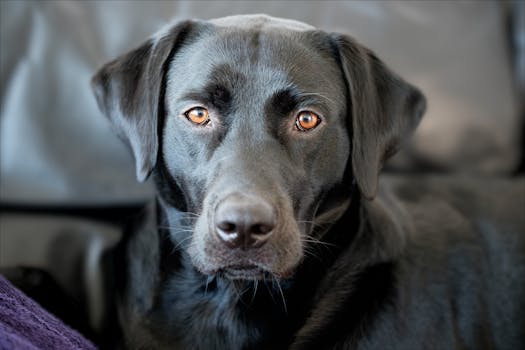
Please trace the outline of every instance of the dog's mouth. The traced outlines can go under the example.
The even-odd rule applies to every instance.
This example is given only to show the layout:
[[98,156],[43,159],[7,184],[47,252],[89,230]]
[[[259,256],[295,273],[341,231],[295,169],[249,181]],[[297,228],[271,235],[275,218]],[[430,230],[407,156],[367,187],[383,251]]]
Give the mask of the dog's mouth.
[[[215,276],[230,280],[279,280],[289,278],[299,264],[303,255],[301,240],[301,233],[293,215],[291,200],[285,198],[279,201],[286,204],[267,205],[272,209],[266,212],[266,207],[259,208],[256,204],[265,200],[263,196],[245,195],[237,191],[235,195],[223,196],[210,191],[203,204],[203,212],[195,222],[193,232],[190,243],[184,247],[189,256],[194,267],[201,273],[209,277]],[[272,231],[260,232],[259,222],[272,221]],[[217,214],[216,203],[218,197],[227,197],[219,204],[227,207],[219,207],[222,211]],[[271,219],[266,218],[267,213]]]
[[276,273],[264,267],[257,265],[247,264],[249,265],[230,265],[219,269],[218,273],[231,280],[266,280],[271,281],[277,279],[277,280],[286,279],[290,278],[293,274],[293,269],[282,273]]
[[226,277],[232,280],[249,279],[251,280],[258,279],[258,280],[271,278],[271,273],[265,269],[259,266],[255,265],[232,265],[220,269],[219,271]]

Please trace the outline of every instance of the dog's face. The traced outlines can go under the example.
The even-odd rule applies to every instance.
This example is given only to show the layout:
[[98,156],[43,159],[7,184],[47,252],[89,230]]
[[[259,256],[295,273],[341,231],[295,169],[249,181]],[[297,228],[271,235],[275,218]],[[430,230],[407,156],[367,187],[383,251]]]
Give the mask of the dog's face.
[[207,274],[222,270],[231,276],[257,276],[263,271],[269,271],[279,276],[286,276],[302,258],[302,238],[308,235],[322,194],[342,181],[350,147],[346,124],[346,93],[340,67],[327,46],[321,47],[315,35],[296,32],[246,30],[242,31],[220,27],[211,35],[205,35],[174,57],[167,74],[166,98],[167,110],[162,140],[163,158],[170,174],[181,186],[191,210],[198,214],[189,251],[197,268]]
[[[206,274],[224,273],[228,278],[264,278],[268,273],[279,278],[290,276],[303,257],[308,241],[317,240],[315,227],[337,220],[349,203],[350,180],[355,179],[363,195],[370,199],[374,196],[379,168],[385,158],[394,152],[399,142],[417,123],[424,109],[424,101],[420,93],[385,68],[370,52],[346,37],[322,32],[304,24],[261,16],[240,16],[208,22],[186,22],[178,25],[137,49],[103,67],[93,81],[100,106],[113,122],[118,131],[131,146],[137,162],[137,175],[142,181],[155,166],[162,174],[160,188],[171,188],[168,194],[160,190],[160,199],[171,228],[171,238],[187,250],[196,268]],[[181,222],[191,222],[188,228]]]

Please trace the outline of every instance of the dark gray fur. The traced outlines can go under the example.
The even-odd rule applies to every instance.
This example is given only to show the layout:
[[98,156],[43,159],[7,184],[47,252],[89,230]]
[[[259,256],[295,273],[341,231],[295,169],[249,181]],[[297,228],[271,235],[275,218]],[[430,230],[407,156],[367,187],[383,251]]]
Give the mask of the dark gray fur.
[[[208,22],[190,21],[178,24],[131,52],[104,66],[92,80],[100,106],[123,138],[131,145],[137,164],[137,177],[142,181],[152,171],[158,190],[157,203],[149,207],[115,252],[115,269],[119,275],[116,296],[120,323],[127,347],[141,349],[262,349],[275,348],[312,349],[336,348],[343,349],[517,349],[525,347],[525,302],[524,181],[488,182],[426,178],[391,179],[377,188],[378,175],[382,165],[410,135],[424,113],[425,99],[419,91],[389,70],[374,54],[346,35],[326,33],[301,23],[262,16],[236,16]],[[212,233],[216,206],[232,193],[246,194],[251,200],[269,202],[277,212],[277,226],[265,246],[247,251],[225,247]],[[292,127],[296,111],[312,108],[322,116],[322,124],[312,131],[303,134]],[[192,125],[184,116],[184,111],[196,104],[209,108],[213,123],[205,128]],[[264,276],[247,274],[242,278],[231,278],[232,269],[255,264],[266,272]]]

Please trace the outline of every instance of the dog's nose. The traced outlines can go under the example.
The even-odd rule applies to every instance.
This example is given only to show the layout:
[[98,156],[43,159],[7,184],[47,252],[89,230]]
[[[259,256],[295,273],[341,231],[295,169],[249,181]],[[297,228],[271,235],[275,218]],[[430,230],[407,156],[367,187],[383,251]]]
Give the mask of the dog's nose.
[[276,225],[276,215],[273,206],[264,200],[258,197],[254,197],[241,194],[234,194],[228,196],[216,207],[215,224],[216,233],[220,240],[231,248],[239,248],[244,249],[257,248],[266,243],[273,232]]

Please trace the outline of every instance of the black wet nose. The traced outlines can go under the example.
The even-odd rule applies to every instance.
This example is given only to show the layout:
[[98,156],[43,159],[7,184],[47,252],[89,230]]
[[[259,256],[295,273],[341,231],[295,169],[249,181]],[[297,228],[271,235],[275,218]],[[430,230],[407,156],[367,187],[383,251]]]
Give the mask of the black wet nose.
[[242,194],[235,194],[227,197],[217,206],[215,216],[215,227],[217,236],[228,246],[232,248],[239,248],[244,249],[257,248],[266,243],[273,232],[276,224],[276,217],[274,208],[264,200],[258,197],[247,196]]

